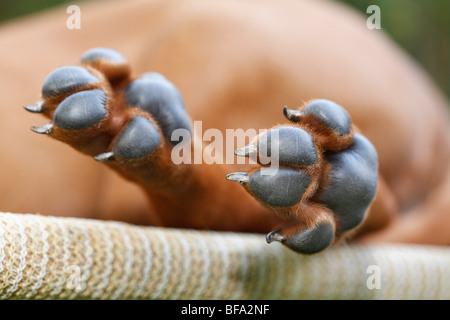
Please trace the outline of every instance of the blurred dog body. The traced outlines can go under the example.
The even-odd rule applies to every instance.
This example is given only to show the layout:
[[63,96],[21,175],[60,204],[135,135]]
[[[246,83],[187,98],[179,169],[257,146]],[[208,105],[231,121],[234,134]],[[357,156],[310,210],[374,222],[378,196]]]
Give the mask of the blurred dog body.
[[382,179],[370,219],[374,229],[383,226],[382,230],[362,238],[368,241],[402,241],[438,244],[450,244],[450,194],[448,103],[425,73],[378,30],[368,30],[364,17],[336,3],[327,1],[263,1],[249,0],[205,1],[199,0],[177,1],[134,1],[81,2],[81,28],[73,31],[67,28],[65,7],[3,25],[0,29],[0,85],[2,89],[0,115],[0,146],[3,151],[0,169],[0,210],[5,211],[122,220],[134,223],[150,223],[154,221],[146,198],[138,187],[122,179],[99,164],[59,143],[36,135],[29,131],[29,126],[36,123],[36,117],[23,111],[21,105],[39,99],[39,89],[47,74],[56,67],[73,64],[86,49],[101,46],[117,49],[127,57],[136,75],[148,71],[157,71],[163,74],[180,89],[192,120],[203,120],[203,129],[268,128],[282,121],[282,106],[296,107],[311,99],[322,98],[333,100],[348,109],[353,121],[377,148]]

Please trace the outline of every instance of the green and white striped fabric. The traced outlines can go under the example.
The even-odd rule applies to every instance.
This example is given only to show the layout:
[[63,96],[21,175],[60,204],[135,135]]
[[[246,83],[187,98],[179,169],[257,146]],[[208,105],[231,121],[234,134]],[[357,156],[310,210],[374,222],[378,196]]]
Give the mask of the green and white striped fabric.
[[354,299],[450,299],[450,248],[442,247],[411,245],[388,245],[366,246],[344,243],[312,256],[299,255],[287,249],[278,243],[266,244],[264,235],[133,226],[125,223],[23,214],[0,213],[0,299]]

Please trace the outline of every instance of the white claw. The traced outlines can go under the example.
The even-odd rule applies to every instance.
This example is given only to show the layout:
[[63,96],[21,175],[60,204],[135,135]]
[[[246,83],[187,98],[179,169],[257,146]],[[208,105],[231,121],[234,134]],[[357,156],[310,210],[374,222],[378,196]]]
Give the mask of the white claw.
[[106,153],[102,153],[94,157],[94,161],[95,160],[99,162],[110,162],[115,160],[114,153],[112,152],[104,152]]
[[236,173],[231,173],[226,176],[226,179],[232,181],[237,182],[241,184],[246,183],[248,183],[249,180],[249,176],[247,172],[234,172]]
[[44,101],[42,100],[40,100],[30,105],[24,105],[23,107],[28,111],[34,113],[42,113],[43,111]]
[[30,129],[34,132],[41,134],[45,134],[47,135],[52,133],[53,123],[49,123],[39,127],[35,126],[32,126]]
[[276,230],[274,231],[273,231],[268,234],[267,233],[266,239],[267,243],[270,243],[274,241],[283,242],[287,239],[280,233],[280,230]]
[[257,147],[254,145],[249,145],[235,150],[235,152],[234,152],[236,156],[248,157],[256,154],[257,152]]

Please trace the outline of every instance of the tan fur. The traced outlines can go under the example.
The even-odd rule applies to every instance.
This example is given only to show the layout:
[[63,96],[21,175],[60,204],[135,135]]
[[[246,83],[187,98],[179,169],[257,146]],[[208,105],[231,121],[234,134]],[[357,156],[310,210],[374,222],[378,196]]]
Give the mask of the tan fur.
[[[206,193],[197,198],[177,199],[178,205],[166,197],[158,197],[150,204],[142,191],[107,168],[53,140],[31,133],[28,128],[44,120],[22,110],[21,105],[39,100],[39,90],[45,77],[57,66],[73,64],[86,49],[98,46],[110,47],[123,53],[129,60],[135,75],[148,71],[161,72],[180,89],[191,119],[203,121],[203,129],[252,128],[261,129],[285,122],[281,111],[284,105],[294,109],[310,99],[323,98],[333,100],[348,110],[354,122],[375,145],[379,154],[380,170],[383,181],[367,221],[376,221],[371,217],[384,216],[378,224],[384,230],[366,236],[366,241],[401,241],[450,244],[450,204],[449,143],[447,102],[425,73],[379,31],[366,29],[364,18],[334,2],[289,0],[282,1],[240,0],[136,1],[81,2],[82,30],[68,30],[65,26],[65,6],[43,14],[5,24],[0,29],[0,85],[2,89],[0,115],[1,180],[0,185],[0,210],[121,220],[136,223],[182,226],[187,217],[157,215],[161,207],[175,213],[183,201],[192,201],[192,211],[203,207],[205,213],[188,222],[195,226],[207,228],[212,224],[231,230],[236,223],[249,226],[257,219],[273,217],[236,184],[225,180],[221,172],[241,171],[242,166],[202,166],[194,182],[202,185]],[[240,221],[214,218],[214,205],[231,210],[237,206],[233,201],[240,201],[248,216],[239,216]],[[415,206],[415,213],[399,217],[398,212],[408,211]]]

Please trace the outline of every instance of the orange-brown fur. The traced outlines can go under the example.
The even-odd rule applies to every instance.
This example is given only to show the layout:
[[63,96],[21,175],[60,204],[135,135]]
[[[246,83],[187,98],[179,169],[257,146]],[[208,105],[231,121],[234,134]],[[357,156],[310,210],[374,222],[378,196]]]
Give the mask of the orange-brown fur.
[[[297,107],[310,99],[323,98],[333,100],[348,110],[354,122],[374,144],[379,154],[381,183],[370,213],[364,230],[379,230],[365,235],[365,241],[401,241],[442,244],[450,244],[450,198],[449,142],[447,101],[422,70],[378,31],[366,29],[364,19],[336,3],[323,1],[201,1],[132,1],[82,3],[82,29],[69,31],[64,24],[66,16],[64,7],[44,14],[9,23],[0,28],[0,86],[2,90],[0,116],[0,148],[4,150],[1,161],[0,210],[121,220],[133,223],[266,232],[279,221],[238,185],[225,180],[224,173],[243,170],[240,165],[192,165],[193,174],[183,176],[194,189],[176,196],[148,188],[143,192],[105,167],[55,141],[29,132],[28,127],[42,120],[22,110],[19,105],[39,100],[39,89],[47,74],[58,66],[78,61],[80,54],[91,47],[106,46],[122,52],[130,61],[134,75],[148,71],[161,72],[180,89],[191,119],[203,121],[203,129],[251,128],[260,129],[283,123],[282,106]],[[181,217],[177,212],[187,204],[190,211]],[[402,215],[406,210],[414,213]]]

